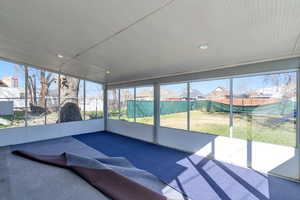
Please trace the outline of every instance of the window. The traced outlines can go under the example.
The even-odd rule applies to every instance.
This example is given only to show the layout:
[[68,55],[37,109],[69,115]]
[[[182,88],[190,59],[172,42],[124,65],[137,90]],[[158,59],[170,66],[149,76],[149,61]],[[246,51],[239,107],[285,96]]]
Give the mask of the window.
[[25,127],[25,112],[26,108],[25,101],[25,67],[23,66],[8,62],[0,61],[0,129],[4,128],[21,127]]
[[218,80],[198,82],[194,82],[190,83],[190,130],[193,131],[221,135],[229,136],[230,104],[230,91],[229,87],[230,81],[227,79],[223,80]]
[[58,86],[59,80],[59,75],[55,73],[50,72],[46,72],[45,75],[47,87],[46,96],[46,124],[53,124],[58,123],[59,115],[59,90]]
[[49,88],[53,82],[48,82],[46,75],[46,71],[29,67],[28,68],[28,81],[27,85],[28,103],[29,108],[28,106],[27,122],[28,126],[43,125],[45,124],[46,120],[46,101],[49,90]]
[[233,92],[234,96],[233,103],[233,111],[234,115],[233,122],[233,137],[270,143],[283,145],[294,146],[296,145],[296,110],[297,106],[296,93],[296,72],[291,72],[287,73],[284,73],[265,75],[237,78],[233,79]]
[[103,117],[103,95],[102,86],[103,85],[88,81],[85,81],[85,89],[86,87],[85,96],[85,120],[94,119],[98,119]]
[[[125,120],[131,122],[135,121],[134,114],[134,104],[135,106],[134,99],[134,88],[127,88],[125,89],[120,89],[120,119]],[[132,109],[127,109],[130,108]]]
[[[80,80],[71,76],[61,75],[41,69],[37,69],[32,67],[27,67],[4,61],[0,61],[0,129],[4,128],[30,126],[52,124],[63,122],[79,121],[85,118],[87,119],[95,119],[103,117],[103,94],[102,85],[93,82]],[[84,95],[84,90],[87,93]]]
[[108,118],[111,119],[119,119],[119,91],[118,89],[114,89],[112,90],[108,90],[107,98],[108,110]]
[[60,122],[80,121],[83,119],[82,110],[82,99],[84,95],[83,94],[83,86],[82,88],[83,81],[73,77],[62,75],[60,77],[60,102],[61,106],[60,111]]
[[136,122],[146,124],[153,125],[154,121],[154,95],[153,86],[150,86],[146,87],[142,87],[136,88],[136,101],[135,103],[136,107],[135,111],[136,111],[135,117],[136,115]]
[[160,88],[160,125],[166,127],[181,129],[187,129],[187,112],[188,108],[187,99],[187,84],[185,83],[181,83],[183,84],[163,85]]

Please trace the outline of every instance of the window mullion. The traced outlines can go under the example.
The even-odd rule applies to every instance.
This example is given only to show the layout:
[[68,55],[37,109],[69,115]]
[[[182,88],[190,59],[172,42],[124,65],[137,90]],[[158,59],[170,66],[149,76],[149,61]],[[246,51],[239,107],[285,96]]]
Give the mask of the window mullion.
[[233,136],[233,78],[230,78],[230,120],[229,118],[230,122],[230,129],[229,127],[230,135],[231,139]]
[[190,131],[190,82],[188,82],[187,85],[187,130]]
[[136,122],[136,87],[134,87],[134,122]]
[[29,126],[28,125],[28,120],[27,122],[28,118],[28,70],[27,66],[23,66],[25,67],[25,109],[26,107],[25,112],[25,127]]
[[119,115],[118,113],[118,118],[120,121],[121,109],[121,104],[120,106],[121,100],[120,89],[118,89],[118,109]]

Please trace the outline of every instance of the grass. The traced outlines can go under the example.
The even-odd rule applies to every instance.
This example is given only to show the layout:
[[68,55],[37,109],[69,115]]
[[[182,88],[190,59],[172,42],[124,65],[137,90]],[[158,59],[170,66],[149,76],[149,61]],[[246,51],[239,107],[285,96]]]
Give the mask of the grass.
[[[98,112],[94,111],[86,111],[85,114],[85,120],[96,119],[102,118],[103,116],[103,112],[101,111],[96,111]],[[83,117],[83,114],[82,115]]]
[[[235,113],[233,121],[233,137],[235,138],[246,139],[256,141],[269,143],[296,147],[296,126],[295,119],[291,119],[284,121],[277,120],[283,116],[275,115],[248,115]],[[225,136],[229,136],[229,113],[211,113],[199,111],[191,111],[190,113],[191,131]],[[187,113],[172,113],[174,114],[160,115],[160,124],[161,126],[174,128],[187,130]],[[146,117],[144,118],[137,118],[136,122],[153,125],[153,117]],[[118,115],[116,114],[110,119],[118,119]],[[122,120],[129,120],[123,116]],[[129,121],[133,121],[132,117]]]
[[15,110],[14,115],[7,115],[1,116],[1,118],[11,121],[14,119],[17,120],[25,120],[25,111],[16,111]]
[[[0,129],[10,128],[19,127],[24,127],[25,125],[25,111],[16,111],[15,110],[14,115],[9,115],[1,116],[1,118],[9,121],[13,123],[10,125],[4,125],[0,124]],[[34,119],[28,120],[28,126],[43,125],[44,125],[44,118],[45,118],[44,114],[42,115],[36,115],[29,113],[28,114],[29,116],[34,117]],[[86,114],[86,120],[103,118],[102,117],[103,115],[102,111],[88,111],[84,114]],[[53,124],[57,123],[58,117],[58,112],[50,112],[48,113],[47,114],[47,124]],[[83,111],[82,113],[82,117],[83,115]]]

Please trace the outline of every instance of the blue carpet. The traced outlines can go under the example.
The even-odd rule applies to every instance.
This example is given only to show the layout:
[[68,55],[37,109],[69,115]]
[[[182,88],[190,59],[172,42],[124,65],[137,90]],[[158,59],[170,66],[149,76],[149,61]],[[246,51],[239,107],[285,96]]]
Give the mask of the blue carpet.
[[262,200],[300,200],[300,184],[298,183],[272,176],[259,173],[252,170],[217,161],[212,160],[199,156],[164,147],[157,145],[148,143],[122,136],[105,132],[101,132],[101,134],[97,133],[78,135],[73,137],[95,149],[109,156],[118,156],[125,157],[133,163],[137,167],[145,170],[155,175],[165,182],[176,188],[194,200],[210,200],[219,199],[230,200],[228,199],[237,200],[257,199]]

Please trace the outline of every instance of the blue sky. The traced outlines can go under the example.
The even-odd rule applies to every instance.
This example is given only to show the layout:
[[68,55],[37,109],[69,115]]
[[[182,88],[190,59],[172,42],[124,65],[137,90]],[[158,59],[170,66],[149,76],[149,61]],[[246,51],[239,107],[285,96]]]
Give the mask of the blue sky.
[[2,80],[4,76],[5,77],[9,77],[14,76],[14,73],[19,79],[19,87],[24,88],[25,84],[25,78],[23,66],[20,66],[13,63],[2,61],[0,61],[0,80]]
[[[256,76],[252,76],[239,78],[234,78],[233,81],[233,90],[235,94],[239,94],[250,90],[256,90],[264,88],[274,87],[276,85],[271,81],[265,81],[266,79],[270,80],[271,75],[260,75]],[[200,91],[201,93],[206,94],[207,94],[212,91],[216,88],[220,86],[224,88],[229,89],[229,83],[230,85],[229,79],[222,79],[220,80],[203,81],[195,82],[191,82],[190,85],[191,89],[195,89]],[[180,95],[185,88],[186,88],[186,84],[184,83],[179,83],[181,84],[163,85],[160,87],[163,89],[174,91]],[[289,73],[282,73],[279,77],[280,83],[278,84],[282,84],[286,81],[284,81],[284,76],[288,74],[292,74],[294,80],[296,80],[296,74],[295,72],[291,72]]]

